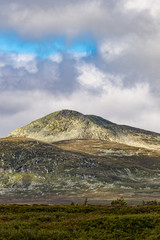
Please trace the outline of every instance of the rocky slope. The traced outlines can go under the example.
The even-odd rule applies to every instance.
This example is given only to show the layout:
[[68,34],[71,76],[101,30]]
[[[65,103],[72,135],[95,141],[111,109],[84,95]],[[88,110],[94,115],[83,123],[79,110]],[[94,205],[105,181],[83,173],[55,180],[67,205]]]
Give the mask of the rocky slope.
[[128,200],[137,201],[138,198],[146,200],[160,198],[159,186],[160,182],[160,152],[143,148],[138,148],[129,146],[122,144],[118,144],[100,140],[74,140],[58,142],[54,144],[50,144],[31,139],[23,138],[10,138],[5,138],[0,140],[0,202],[4,202],[4,199],[12,199],[11,202],[14,202],[18,198],[21,203],[22,201],[29,202],[45,202],[52,203],[56,195],[62,199],[81,198],[87,197],[96,203],[103,200],[116,198],[123,195]]
[[15,130],[8,135],[8,137],[24,137],[31,138],[39,140],[46,142],[52,142],[64,140],[79,139],[94,139],[105,140],[120,143],[122,143],[133,146],[150,148],[151,149],[160,149],[160,134],[155,133],[127,126],[121,125],[116,124],[97,116],[91,115],[84,115],[78,112],[69,110],[64,110],[52,113],[25,126],[21,128]]

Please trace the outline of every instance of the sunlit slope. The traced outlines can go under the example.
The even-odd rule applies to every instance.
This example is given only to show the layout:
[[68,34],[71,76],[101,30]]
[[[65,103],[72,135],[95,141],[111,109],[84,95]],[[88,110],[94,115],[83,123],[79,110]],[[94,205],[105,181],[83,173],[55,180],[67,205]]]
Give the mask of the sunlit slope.
[[61,111],[52,113],[25,126],[21,128],[15,130],[8,135],[10,137],[26,137],[35,139],[47,142],[52,142],[64,140],[79,139],[94,139],[105,140],[115,142],[122,143],[133,146],[142,147],[153,149],[160,149],[160,134],[147,131],[127,126],[120,125],[116,124],[97,116],[91,115],[85,115],[75,111],[67,110],[63,110]]

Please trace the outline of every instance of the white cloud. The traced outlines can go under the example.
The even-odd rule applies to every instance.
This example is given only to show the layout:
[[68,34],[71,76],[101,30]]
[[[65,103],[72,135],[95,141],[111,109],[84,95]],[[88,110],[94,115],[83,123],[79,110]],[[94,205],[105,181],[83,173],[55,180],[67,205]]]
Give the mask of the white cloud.
[[88,64],[82,63],[83,64],[78,64],[77,67],[78,72],[79,76],[77,78],[78,82],[82,85],[89,88],[93,88],[93,89],[98,87],[102,87],[104,83],[106,77],[104,73],[99,70],[92,64]]
[[153,4],[155,0],[154,1],[150,0],[152,1],[148,0],[144,0],[138,1],[139,0],[130,1],[132,0],[127,0],[126,2],[125,0],[125,5],[124,5],[127,10],[135,10],[140,11],[148,9],[150,9],[150,8]]
[[7,54],[1,54],[0,59],[0,67],[11,66],[16,69],[24,68],[30,73],[36,73],[38,71],[37,66],[36,58],[34,54],[22,54],[11,53]]
[[89,64],[83,61],[84,62],[79,62],[77,65],[78,76],[77,79],[80,84],[86,88],[93,89],[95,89],[100,88],[102,92],[105,89],[109,90],[111,88],[116,86],[117,87],[123,87],[123,76],[110,74],[110,73],[102,71],[93,64]]
[[63,59],[62,55],[60,54],[52,54],[54,55],[50,55],[49,58],[50,60],[56,63],[61,63]]
[[32,73],[36,73],[38,70],[36,64],[35,55],[31,54],[11,54],[10,56],[11,62],[13,67],[18,69],[22,67],[24,67],[28,72]]
[[140,0],[142,1],[137,0],[131,1],[133,0],[125,0],[124,2],[124,6],[125,10],[133,11],[141,13],[139,12],[144,11],[145,11],[147,10],[150,14],[152,17],[158,18],[157,17],[159,18],[160,8],[159,0]]
[[108,62],[113,61],[120,57],[121,56],[123,56],[126,52],[127,54],[128,45],[125,40],[124,38],[123,41],[118,40],[116,43],[114,40],[110,41],[104,41],[100,47],[100,53],[101,53],[103,58]]
[[90,53],[84,52],[80,53],[71,51],[68,51],[69,56],[77,61],[78,61],[90,55]]

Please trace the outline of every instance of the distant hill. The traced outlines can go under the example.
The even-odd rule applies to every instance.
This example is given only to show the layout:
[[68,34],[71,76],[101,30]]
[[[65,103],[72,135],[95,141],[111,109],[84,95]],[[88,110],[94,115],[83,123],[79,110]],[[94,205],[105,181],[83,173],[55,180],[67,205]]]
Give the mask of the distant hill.
[[154,149],[160,149],[160,134],[140,129],[122,125],[115,124],[98,116],[90,115],[85,115],[75,111],[69,110],[63,110],[56,112],[52,113],[44,117],[32,122],[24,127],[17,129],[10,133],[7,137],[24,137],[31,138],[39,140],[46,142],[52,142],[64,140],[81,139],[95,139],[104,140],[121,143],[127,144],[132,146],[136,146],[149,148]]

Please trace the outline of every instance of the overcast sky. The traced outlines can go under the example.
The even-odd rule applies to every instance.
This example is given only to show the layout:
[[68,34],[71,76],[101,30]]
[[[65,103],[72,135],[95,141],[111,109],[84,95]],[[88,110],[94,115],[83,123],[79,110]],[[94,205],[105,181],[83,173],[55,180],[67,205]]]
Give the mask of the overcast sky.
[[95,114],[114,122],[133,126],[154,131],[160,132],[160,7],[160,0],[59,0],[0,0],[0,117],[0,137],[4,136],[13,130],[49,113],[63,109],[72,109],[88,114]]

